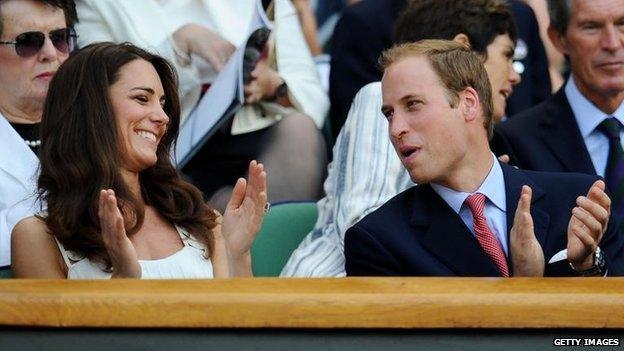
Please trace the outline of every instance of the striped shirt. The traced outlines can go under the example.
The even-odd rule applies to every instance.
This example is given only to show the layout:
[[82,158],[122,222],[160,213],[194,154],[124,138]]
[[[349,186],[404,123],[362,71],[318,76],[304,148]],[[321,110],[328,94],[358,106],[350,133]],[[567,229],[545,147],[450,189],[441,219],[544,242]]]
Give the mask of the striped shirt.
[[363,87],[355,97],[344,125],[333,149],[333,160],[328,167],[328,176],[324,184],[325,196],[317,204],[318,218],[314,228],[293,253],[281,272],[281,276],[292,277],[345,277],[344,236],[347,229],[395,195],[413,185],[408,173],[402,165],[388,137],[388,123],[381,111],[381,82],[374,82]]

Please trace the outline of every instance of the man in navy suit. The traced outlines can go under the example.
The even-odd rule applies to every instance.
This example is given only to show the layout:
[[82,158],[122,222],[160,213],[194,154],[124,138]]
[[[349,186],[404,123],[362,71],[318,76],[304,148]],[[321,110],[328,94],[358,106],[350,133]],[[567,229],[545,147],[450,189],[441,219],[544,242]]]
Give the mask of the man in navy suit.
[[331,41],[331,67],[329,81],[329,93],[331,104],[329,116],[334,140],[341,130],[354,97],[359,90],[368,83],[378,81],[381,77],[377,64],[377,59],[382,51],[392,46],[393,40],[393,29],[395,21],[406,4],[406,0],[366,0],[347,7],[343,12],[334,30]]
[[488,276],[597,275],[624,275],[624,238],[619,232],[617,223],[610,218],[610,201],[604,190],[604,182],[597,177],[582,174],[544,173],[519,170],[498,162],[490,150],[488,140],[492,132],[492,93],[487,74],[478,56],[462,45],[450,41],[429,40],[397,46],[383,54],[382,59],[384,70],[382,81],[383,113],[388,120],[390,138],[398,155],[413,181],[419,185],[402,192],[348,230],[345,239],[346,271],[349,275]]
[[[569,58],[571,76],[563,87],[549,99],[534,108],[525,111],[497,126],[491,145],[496,154],[509,154],[510,163],[524,169],[545,171],[578,172],[604,176],[611,187],[608,171],[610,139],[601,128],[602,123],[610,119],[620,130],[616,138],[624,135],[621,127],[624,121],[624,32],[622,23],[624,19],[624,0],[574,0],[570,1],[549,1],[551,23],[549,35],[555,47]],[[619,199],[613,198],[615,204]]]

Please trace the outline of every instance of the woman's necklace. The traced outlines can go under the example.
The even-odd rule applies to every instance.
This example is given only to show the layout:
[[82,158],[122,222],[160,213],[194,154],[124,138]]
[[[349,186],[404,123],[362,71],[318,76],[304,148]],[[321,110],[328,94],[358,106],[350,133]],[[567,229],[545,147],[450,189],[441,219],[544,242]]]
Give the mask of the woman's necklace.
[[26,145],[32,149],[37,148],[41,146],[41,140],[39,137],[39,123],[31,124],[11,123],[12,127],[15,129],[18,134],[24,141]]
[[26,144],[30,147],[32,148],[37,147],[41,145],[41,139],[35,140],[30,141],[32,140],[23,139]]

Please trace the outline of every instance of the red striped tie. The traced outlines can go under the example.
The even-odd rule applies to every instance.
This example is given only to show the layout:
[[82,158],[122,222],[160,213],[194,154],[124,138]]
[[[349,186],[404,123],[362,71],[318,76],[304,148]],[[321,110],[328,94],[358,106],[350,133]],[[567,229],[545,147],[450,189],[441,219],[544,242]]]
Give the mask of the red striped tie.
[[492,260],[498,268],[503,277],[509,277],[509,271],[505,255],[498,241],[488,225],[484,214],[485,202],[485,195],[476,192],[468,197],[465,202],[471,210],[473,217],[473,225],[475,234],[478,241],[481,246],[486,253]]

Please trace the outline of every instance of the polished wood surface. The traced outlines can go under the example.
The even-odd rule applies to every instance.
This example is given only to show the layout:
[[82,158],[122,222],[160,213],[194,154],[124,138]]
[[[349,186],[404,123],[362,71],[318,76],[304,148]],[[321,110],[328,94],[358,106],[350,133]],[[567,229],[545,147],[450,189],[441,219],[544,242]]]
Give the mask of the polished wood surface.
[[132,280],[90,281],[0,280],[0,325],[25,326],[82,327],[232,327],[258,328],[267,327],[290,328],[529,328],[624,328],[624,278],[563,278],[539,279],[517,278],[508,279],[488,278],[366,278],[298,279],[257,278],[250,279],[142,281]]

